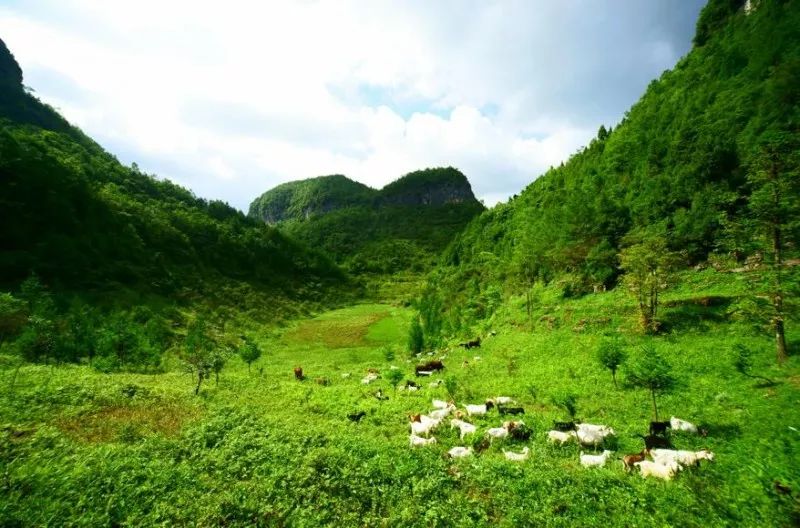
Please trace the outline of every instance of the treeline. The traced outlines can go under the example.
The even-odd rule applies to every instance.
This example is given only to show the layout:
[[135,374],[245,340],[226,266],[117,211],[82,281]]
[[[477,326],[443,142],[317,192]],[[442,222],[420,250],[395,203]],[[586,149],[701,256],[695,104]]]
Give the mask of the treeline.
[[622,257],[627,248],[642,245],[663,250],[679,260],[678,266],[706,265],[741,266],[749,259],[768,263],[776,258],[774,228],[779,223],[779,260],[797,252],[800,194],[797,153],[800,149],[800,10],[796,1],[762,0],[747,14],[739,1],[713,0],[702,11],[695,48],[672,69],[653,82],[614,130],[601,127],[595,139],[567,162],[550,170],[505,204],[501,204],[475,219],[445,252],[440,266],[433,274],[424,303],[439,305],[446,326],[452,333],[490,315],[506,292],[521,293],[537,282],[561,282],[565,295],[576,295],[614,287],[625,269]]

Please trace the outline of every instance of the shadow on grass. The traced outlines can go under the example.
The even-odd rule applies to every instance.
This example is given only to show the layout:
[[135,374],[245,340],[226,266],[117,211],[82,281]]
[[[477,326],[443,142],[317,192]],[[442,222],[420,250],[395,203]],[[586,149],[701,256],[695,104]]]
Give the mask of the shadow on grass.
[[665,303],[661,319],[661,332],[696,330],[704,331],[709,329],[709,324],[727,322],[727,311],[733,299],[728,297],[700,297],[691,299],[672,301]]

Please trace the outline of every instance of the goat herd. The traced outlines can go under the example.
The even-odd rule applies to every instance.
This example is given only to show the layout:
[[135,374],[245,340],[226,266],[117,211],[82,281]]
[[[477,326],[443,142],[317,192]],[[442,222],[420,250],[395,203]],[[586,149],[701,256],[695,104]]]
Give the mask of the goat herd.
[[[645,448],[639,453],[624,455],[621,460],[626,473],[639,468],[642,477],[653,477],[669,480],[685,467],[698,467],[701,460],[713,461],[714,455],[709,450],[692,451],[671,449],[669,429],[692,434],[703,434],[695,425],[673,416],[669,422],[651,422],[649,435],[641,436],[645,441]],[[464,404],[461,411],[452,401],[432,400],[433,409],[427,414],[414,414],[410,416],[410,430],[409,443],[411,447],[431,446],[438,443],[433,434],[451,414],[450,429],[459,429],[459,437],[462,441],[468,436],[478,435],[478,426],[472,422],[475,417],[487,416],[494,407],[502,415],[515,415],[524,414],[524,408],[517,406],[511,397],[499,396],[487,400],[482,404]],[[550,443],[562,446],[574,441],[583,447],[591,447],[596,450],[615,434],[613,428],[603,425],[568,422],[554,422],[554,428],[547,433],[547,438]],[[469,457],[486,448],[493,442],[510,438],[527,442],[533,431],[521,420],[506,420],[500,426],[487,428],[483,438],[468,445],[452,447],[447,453],[450,458]],[[598,454],[588,454],[581,451],[579,460],[583,467],[603,467],[611,458],[613,451],[605,450]],[[527,446],[518,452],[503,449],[504,458],[511,461],[522,462],[529,458],[531,450]]]

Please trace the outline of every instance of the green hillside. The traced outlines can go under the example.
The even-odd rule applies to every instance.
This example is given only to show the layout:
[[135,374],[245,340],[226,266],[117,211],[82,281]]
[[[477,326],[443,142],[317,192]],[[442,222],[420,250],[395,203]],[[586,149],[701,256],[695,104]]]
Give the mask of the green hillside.
[[[0,285],[23,298],[27,295],[20,285],[30,277],[27,284],[47,293],[47,314],[39,314],[51,327],[46,331],[15,323],[1,333],[45,340],[27,350],[30,357],[42,359],[76,359],[92,352],[97,343],[78,343],[80,331],[66,332],[66,327],[95,317],[98,328],[103,327],[101,314],[118,313],[133,334],[153,321],[155,326],[179,328],[185,325],[187,314],[174,311],[180,307],[202,307],[202,311],[236,307],[241,311],[258,307],[260,320],[282,319],[335,298],[341,302],[343,287],[352,288],[341,271],[328,258],[251,219],[223,202],[205,200],[170,182],[142,173],[136,166],[126,167],[23,88],[21,70],[4,44],[0,45],[0,205]],[[6,298],[2,303],[2,312],[24,317],[37,315],[30,296],[26,299]],[[158,338],[141,337],[150,365],[163,357],[158,349],[172,341],[171,329]],[[131,308],[147,312],[135,316]]]
[[311,247],[318,248],[352,272],[385,274],[405,271],[415,273],[430,270],[442,250],[467,223],[484,209],[472,193],[468,180],[455,168],[433,168],[410,173],[377,191],[340,175],[320,177],[283,184],[265,193],[251,204],[249,216],[270,223],[276,223],[280,230]]
[[[646,92],[613,130],[602,127],[593,142],[561,166],[552,168],[515,197],[477,217],[449,247],[431,283],[435,285],[452,331],[489,316],[501,292],[523,293],[532,283],[560,281],[567,296],[615,287],[623,270],[619,252],[647,240],[656,240],[666,252],[674,252],[680,266],[711,265],[730,268],[742,267],[748,257],[770,261],[771,243],[764,222],[764,195],[776,192],[774,212],[782,223],[783,259],[797,253],[798,236],[800,117],[800,10],[795,2],[763,1],[748,15],[738,2],[712,0],[701,14],[695,48],[674,67],[649,85]],[[781,178],[774,186],[766,180],[773,172]]]

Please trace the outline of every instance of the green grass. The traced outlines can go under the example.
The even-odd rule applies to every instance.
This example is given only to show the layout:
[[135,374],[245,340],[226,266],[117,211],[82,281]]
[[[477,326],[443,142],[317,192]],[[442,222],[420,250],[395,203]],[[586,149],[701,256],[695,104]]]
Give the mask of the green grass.
[[[521,298],[512,298],[488,325],[498,332],[478,350],[466,351],[450,343],[442,376],[457,380],[457,403],[476,402],[493,395],[513,395],[527,410],[524,420],[534,429],[530,460],[520,465],[505,461],[501,449],[523,445],[497,443],[471,460],[451,462],[442,455],[460,440],[446,427],[434,434],[440,442],[431,448],[409,449],[407,414],[430,410],[430,398],[446,398],[444,387],[430,388],[425,378],[420,392],[395,391],[383,379],[366,386],[359,382],[369,367],[384,373],[394,364],[413,380],[413,364],[404,347],[410,310],[388,305],[359,305],[326,313],[283,329],[282,335],[263,334],[264,357],[248,372],[246,364],[232,358],[217,384],[209,380],[198,398],[192,396],[193,379],[179,370],[160,375],[99,374],[86,367],[22,366],[10,391],[16,363],[7,356],[0,371],[0,525],[238,525],[445,526],[449,525],[550,526],[790,526],[800,518],[798,502],[773,490],[776,480],[800,491],[800,360],[794,355],[784,369],[773,366],[770,339],[753,334],[749,325],[719,318],[726,306],[696,306],[689,301],[705,296],[735,297],[744,291],[737,277],[704,272],[685,277],[683,285],[664,298],[676,304],[663,310],[667,320],[691,305],[693,323],[652,339],[636,335],[634,308],[621,291],[564,301],[551,289],[541,289],[531,332]],[[613,387],[610,374],[595,363],[594,349],[607,334],[620,334],[630,352],[647,339],[672,363],[681,387],[658,400],[664,417],[675,415],[711,427],[708,438],[675,435],[678,448],[709,448],[717,454],[716,462],[682,474],[673,482],[652,481],[624,473],[618,459],[602,470],[579,467],[577,446],[555,448],[543,440],[552,420],[567,418],[550,397],[569,390],[578,396],[578,416],[586,421],[611,425],[617,431],[615,457],[641,450],[641,441],[632,435],[645,432],[652,413],[648,396],[642,391]],[[758,351],[755,370],[779,381],[774,387],[760,388],[731,367],[732,342],[744,342]],[[361,409],[368,413],[360,424],[350,423],[345,414]],[[502,419],[496,413],[478,422],[482,428],[499,425]],[[300,364],[309,378],[298,383],[291,370]],[[790,322],[790,341],[797,342],[796,322]],[[373,395],[380,387],[390,400],[378,401]],[[384,358],[387,346],[396,352],[392,362]]]

